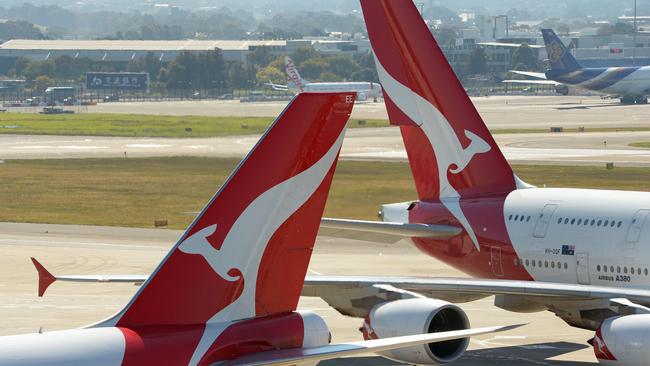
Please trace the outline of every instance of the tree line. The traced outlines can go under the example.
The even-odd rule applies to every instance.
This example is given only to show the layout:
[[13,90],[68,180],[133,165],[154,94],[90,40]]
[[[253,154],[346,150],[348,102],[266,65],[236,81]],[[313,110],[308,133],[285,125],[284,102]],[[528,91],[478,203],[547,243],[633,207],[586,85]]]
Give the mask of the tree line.
[[[126,63],[116,63],[97,61],[82,57],[74,58],[66,55],[44,60],[31,60],[19,57],[7,74],[11,77],[25,79],[30,87],[40,92],[51,86],[77,85],[84,82],[86,72],[149,72],[152,87],[171,89],[250,89],[262,86],[270,81],[280,84],[286,84],[284,68],[284,55],[274,55],[265,47],[257,47],[248,56],[246,62],[236,61],[226,61],[219,49],[199,53],[183,52],[169,62],[162,62],[151,52],[140,58],[134,59]],[[304,78],[314,81],[378,81],[374,65],[374,61],[371,54],[325,56],[320,54],[311,47],[301,47],[291,55]]]

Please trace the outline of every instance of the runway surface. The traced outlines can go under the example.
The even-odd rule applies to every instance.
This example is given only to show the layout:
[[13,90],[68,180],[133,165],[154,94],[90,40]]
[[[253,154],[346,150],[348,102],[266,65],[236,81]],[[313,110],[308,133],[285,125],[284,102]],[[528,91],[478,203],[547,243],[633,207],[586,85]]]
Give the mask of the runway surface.
[[[112,137],[54,136],[0,135],[0,159],[96,158],[115,157],[130,157],[176,156],[242,157],[249,151],[258,139],[257,135],[210,138],[136,138]],[[553,133],[497,134],[495,138],[508,160],[514,163],[577,164],[602,164],[606,162],[613,162],[619,165],[650,165],[650,149],[635,149],[628,146],[631,142],[650,141],[650,132],[597,132],[595,133]],[[388,128],[373,128],[351,129],[347,131],[341,155],[341,159],[370,160],[406,160],[406,155],[398,128]]]
[[[600,127],[648,125],[647,111],[650,105],[622,105],[616,100],[604,100],[597,96],[561,96],[500,96],[476,97],[470,98],[490,129],[519,128],[548,128],[552,126],[573,127]],[[288,102],[268,102],[242,103],[236,101],[217,101],[143,102],[133,103],[129,102],[101,103],[95,106],[81,107],[69,107],[79,113],[126,113],[160,115],[242,116],[276,117],[286,106]],[[368,119],[388,119],[384,103],[363,102],[356,104],[351,118]],[[20,111],[35,112],[41,108],[9,108],[10,111]]]
[[[43,299],[36,297],[37,276],[29,260],[29,256],[35,256],[55,274],[147,274],[156,266],[179,235],[179,231],[148,229],[136,229],[53,225],[0,223],[0,301],[0,335],[34,332],[42,326],[44,331],[83,326],[110,316],[126,303],[136,290],[135,286],[123,284],[89,284],[55,283]],[[550,313],[518,314],[496,309],[488,299],[460,305],[468,314],[473,326],[522,323],[530,324],[511,332],[478,337],[472,340],[469,352],[456,365],[494,365],[506,362],[524,365],[578,365],[596,362],[592,351],[584,342],[593,336],[592,332],[571,328]],[[463,274],[431,258],[422,255],[405,242],[390,246],[321,237],[317,243],[310,267],[310,274],[463,276]],[[359,340],[360,335],[357,329],[362,321],[341,316],[319,299],[303,298],[300,302],[300,308],[313,310],[324,316],[332,330],[335,342]],[[330,365],[395,365],[396,363],[377,357],[369,356],[326,362]]]

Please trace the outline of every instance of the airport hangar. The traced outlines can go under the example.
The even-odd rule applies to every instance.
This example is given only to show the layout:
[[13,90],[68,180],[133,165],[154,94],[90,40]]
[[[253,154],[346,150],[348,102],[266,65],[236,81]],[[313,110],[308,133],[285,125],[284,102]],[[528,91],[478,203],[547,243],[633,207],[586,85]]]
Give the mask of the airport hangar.
[[121,66],[126,65],[129,61],[143,57],[150,52],[163,63],[169,62],[182,52],[201,53],[220,48],[226,61],[240,61],[245,62],[248,54],[260,47],[267,48],[271,54],[278,55],[290,54],[302,47],[311,46],[318,52],[322,54],[353,54],[370,51],[370,45],[367,39],[342,40],[334,39],[267,40],[28,40],[16,39],[0,44],[0,74],[4,74],[14,66],[16,58],[26,58],[30,60],[47,60],[66,55],[75,58],[88,58],[94,61],[100,61]]

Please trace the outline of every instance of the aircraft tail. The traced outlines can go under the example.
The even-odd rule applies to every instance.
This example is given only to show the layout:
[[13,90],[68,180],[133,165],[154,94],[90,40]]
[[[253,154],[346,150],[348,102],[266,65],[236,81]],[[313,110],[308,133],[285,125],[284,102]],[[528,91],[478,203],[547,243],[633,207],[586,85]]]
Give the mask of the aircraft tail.
[[304,89],[307,82],[306,80],[302,79],[295,64],[291,58],[287,56],[285,59],[285,70],[287,77],[287,83],[290,88],[294,88],[298,89],[302,92]]
[[460,198],[517,189],[513,172],[434,39],[413,2],[397,0],[362,0],[361,2],[391,124],[400,126],[404,142],[420,200],[441,200],[458,202]]
[[354,93],[303,93],[294,99],[209,202],[126,307],[114,317],[98,326],[136,327],[170,325],[201,325],[287,313],[295,310],[298,302],[344,134],[344,129],[354,103]]
[[578,70],[582,68],[552,29],[542,29],[541,31],[543,36],[549,61],[551,69],[551,71],[558,73],[566,73]]

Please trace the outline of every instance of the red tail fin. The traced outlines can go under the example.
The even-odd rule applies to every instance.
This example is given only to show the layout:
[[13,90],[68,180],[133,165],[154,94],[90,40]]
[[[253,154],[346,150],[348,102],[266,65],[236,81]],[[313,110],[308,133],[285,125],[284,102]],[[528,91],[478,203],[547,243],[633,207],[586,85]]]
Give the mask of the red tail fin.
[[437,200],[441,198],[457,198],[513,190],[516,185],[512,171],[448,63],[412,1],[394,0],[361,0],[362,7],[382,86],[391,123],[400,126],[419,196],[423,200]]
[[30,258],[38,273],[39,281],[38,297],[42,297],[46,291],[48,287],[56,281],[56,277],[51,274],[40,262],[33,257]]
[[354,93],[315,93],[298,95],[271,127],[204,209],[124,310],[112,319],[101,324],[129,327],[152,325],[178,325],[215,323],[295,311],[304,280],[343,137],[343,132],[354,102]]

